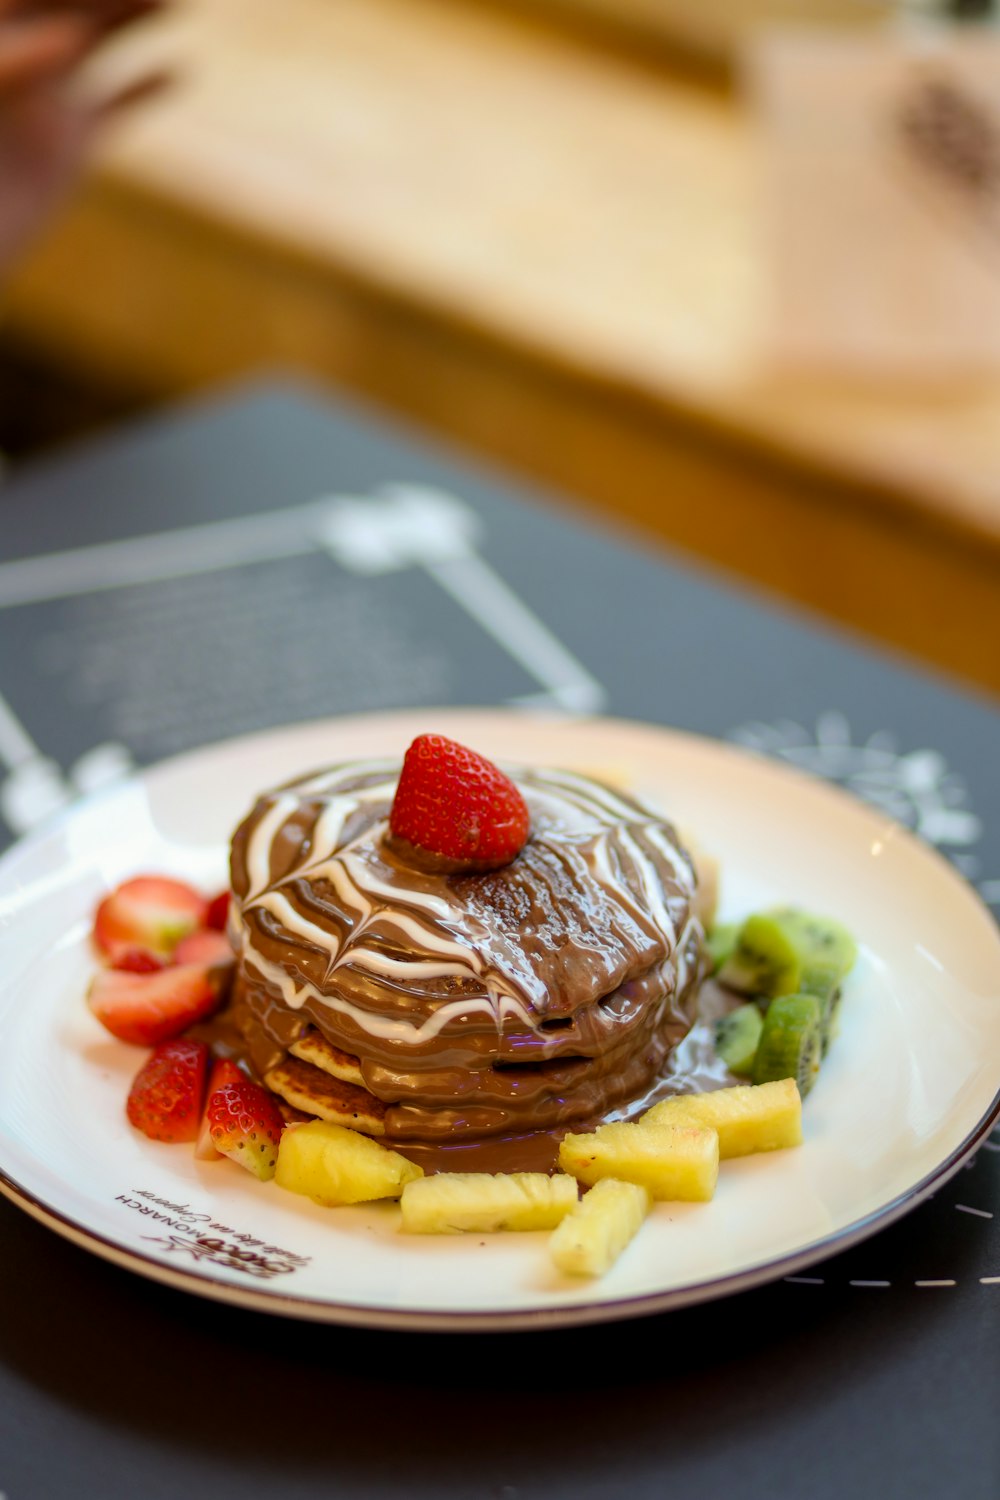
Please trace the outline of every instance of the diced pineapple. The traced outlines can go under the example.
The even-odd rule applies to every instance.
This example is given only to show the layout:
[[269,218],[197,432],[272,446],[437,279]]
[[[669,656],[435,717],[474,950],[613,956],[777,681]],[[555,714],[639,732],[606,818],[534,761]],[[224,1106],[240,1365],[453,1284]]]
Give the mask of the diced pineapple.
[[716,1131],[695,1125],[647,1124],[645,1122],[604,1124],[591,1134],[568,1134],[560,1144],[559,1162],[562,1168],[590,1186],[603,1178],[611,1177],[646,1187],[655,1200],[709,1201],[713,1195],[718,1173],[719,1145]]
[[608,1270],[637,1232],[649,1211],[652,1200],[647,1189],[636,1184],[605,1178],[588,1191],[574,1210],[565,1218],[552,1235],[549,1244],[551,1256],[558,1269],[570,1275],[601,1276]]
[[669,1098],[656,1105],[642,1117],[642,1125],[697,1125],[717,1131],[721,1159],[797,1146],[802,1143],[801,1100],[795,1081],[791,1078],[757,1085],[738,1086],[696,1095],[680,1095]]
[[510,1174],[464,1173],[442,1173],[407,1184],[401,1197],[402,1229],[407,1232],[437,1234],[507,1230],[525,1231],[555,1228],[578,1201],[577,1183],[573,1177],[526,1172]]
[[317,1119],[304,1124],[285,1128],[279,1147],[275,1180],[281,1187],[308,1197],[325,1206],[337,1206],[386,1198],[398,1198],[406,1184],[423,1176],[423,1169],[366,1136],[345,1127]]

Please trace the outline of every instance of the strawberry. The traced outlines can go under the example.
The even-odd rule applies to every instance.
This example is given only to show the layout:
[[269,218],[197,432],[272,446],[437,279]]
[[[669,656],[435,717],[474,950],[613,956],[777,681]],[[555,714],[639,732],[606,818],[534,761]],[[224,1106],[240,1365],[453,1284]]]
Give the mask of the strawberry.
[[511,862],[524,846],[530,831],[529,811],[519,790],[493,763],[471,750],[440,735],[422,735],[413,741],[406,753],[390,814],[390,833],[403,857],[444,872],[476,872],[498,868]]
[[233,950],[224,932],[203,928],[182,938],[174,952],[173,960],[176,965],[197,964],[209,966],[234,962]]
[[194,1154],[198,1160],[221,1160],[221,1154],[212,1143],[208,1107],[214,1093],[226,1085],[242,1081],[245,1076],[236,1063],[229,1059],[215,1059],[212,1066]]
[[187,884],[162,876],[138,876],[120,885],[100,903],[95,917],[94,937],[98,947],[113,958],[124,949],[139,947],[149,950],[158,956],[168,958],[181,938],[201,925],[205,914],[206,904],[204,898]]
[[272,1097],[265,1089],[245,1078],[225,1084],[212,1092],[207,1102],[205,1111],[210,1139],[216,1149],[250,1171],[261,1180],[268,1180],[274,1176],[279,1142],[285,1124]]
[[133,1126],[152,1139],[167,1142],[190,1142],[196,1139],[209,1055],[205,1044],[184,1040],[174,1040],[157,1047],[135,1077],[127,1099],[127,1116]]
[[224,890],[209,901],[206,908],[204,918],[204,926],[212,930],[225,931],[230,901],[230,894],[229,890]]
[[142,974],[103,969],[94,977],[87,997],[90,1008],[99,1021],[120,1040],[141,1045],[154,1045],[174,1037],[218,1008],[225,996],[230,972],[219,966],[188,964]]
[[143,948],[132,947],[119,950],[111,960],[111,969],[134,973],[150,973],[157,972],[165,966],[163,959]]

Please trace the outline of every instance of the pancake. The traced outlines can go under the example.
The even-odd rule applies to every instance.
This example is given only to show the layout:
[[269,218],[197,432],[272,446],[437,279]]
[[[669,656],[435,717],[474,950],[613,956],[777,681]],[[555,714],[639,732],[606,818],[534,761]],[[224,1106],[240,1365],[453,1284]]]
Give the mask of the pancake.
[[313,1065],[333,1077],[363,1087],[364,1082],[359,1060],[330,1043],[316,1027],[310,1027],[288,1049],[291,1055]]
[[704,963],[693,865],[669,822],[620,791],[566,771],[510,771],[529,806],[532,833],[520,855],[500,870],[474,875],[438,873],[409,866],[385,839],[399,764],[365,762],[325,770],[263,795],[233,837],[230,933],[238,960],[231,1014],[258,1074],[293,1107],[399,1143],[438,1144],[565,1129],[627,1109],[662,1077],[674,1049],[690,1028]]
[[348,1127],[373,1136],[385,1135],[385,1106],[365,1089],[333,1076],[311,1064],[290,1056],[263,1076],[265,1084],[288,1103],[305,1114]]

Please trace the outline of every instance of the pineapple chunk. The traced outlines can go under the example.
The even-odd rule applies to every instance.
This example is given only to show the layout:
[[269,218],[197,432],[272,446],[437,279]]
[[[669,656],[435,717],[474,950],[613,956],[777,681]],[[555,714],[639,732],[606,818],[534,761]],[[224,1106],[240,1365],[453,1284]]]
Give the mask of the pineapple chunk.
[[684,1122],[677,1125],[647,1124],[645,1120],[635,1123],[604,1124],[591,1134],[568,1134],[560,1144],[559,1160],[561,1167],[589,1186],[607,1176],[643,1186],[658,1200],[709,1201],[713,1195],[718,1173],[719,1145],[716,1131]]
[[398,1198],[407,1183],[423,1176],[422,1169],[368,1137],[345,1127],[318,1119],[285,1129],[279,1147],[275,1179],[280,1186],[313,1199],[324,1206],[337,1206],[386,1198]]
[[578,1203],[578,1188],[574,1177],[527,1172],[510,1174],[464,1173],[442,1173],[407,1184],[401,1197],[402,1229],[407,1232],[437,1234],[507,1230],[519,1231],[553,1229]]
[[652,1200],[647,1189],[637,1184],[604,1178],[588,1191],[578,1205],[561,1223],[552,1235],[549,1243],[550,1253],[557,1268],[568,1274],[601,1276],[608,1270],[637,1232],[649,1211]]
[[757,1085],[737,1086],[697,1095],[680,1095],[661,1101],[642,1117],[642,1125],[698,1125],[718,1132],[721,1159],[797,1146],[802,1143],[801,1099],[794,1079],[785,1079]]

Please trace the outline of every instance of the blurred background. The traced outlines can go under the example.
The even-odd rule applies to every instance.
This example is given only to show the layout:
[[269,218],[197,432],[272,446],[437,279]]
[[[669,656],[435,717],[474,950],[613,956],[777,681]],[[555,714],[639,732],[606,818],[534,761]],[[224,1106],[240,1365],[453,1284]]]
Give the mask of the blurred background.
[[[0,445],[10,469],[71,439],[246,375],[289,369],[361,397],[392,416],[563,492],[567,500],[988,691],[1000,691],[1000,49],[989,0],[905,4],[892,0],[178,0],[177,5],[7,3],[0,5],[0,198],[8,217],[27,193],[26,230],[8,237],[0,337]],[[68,15],[87,31],[41,62],[23,59],[28,31]]]

